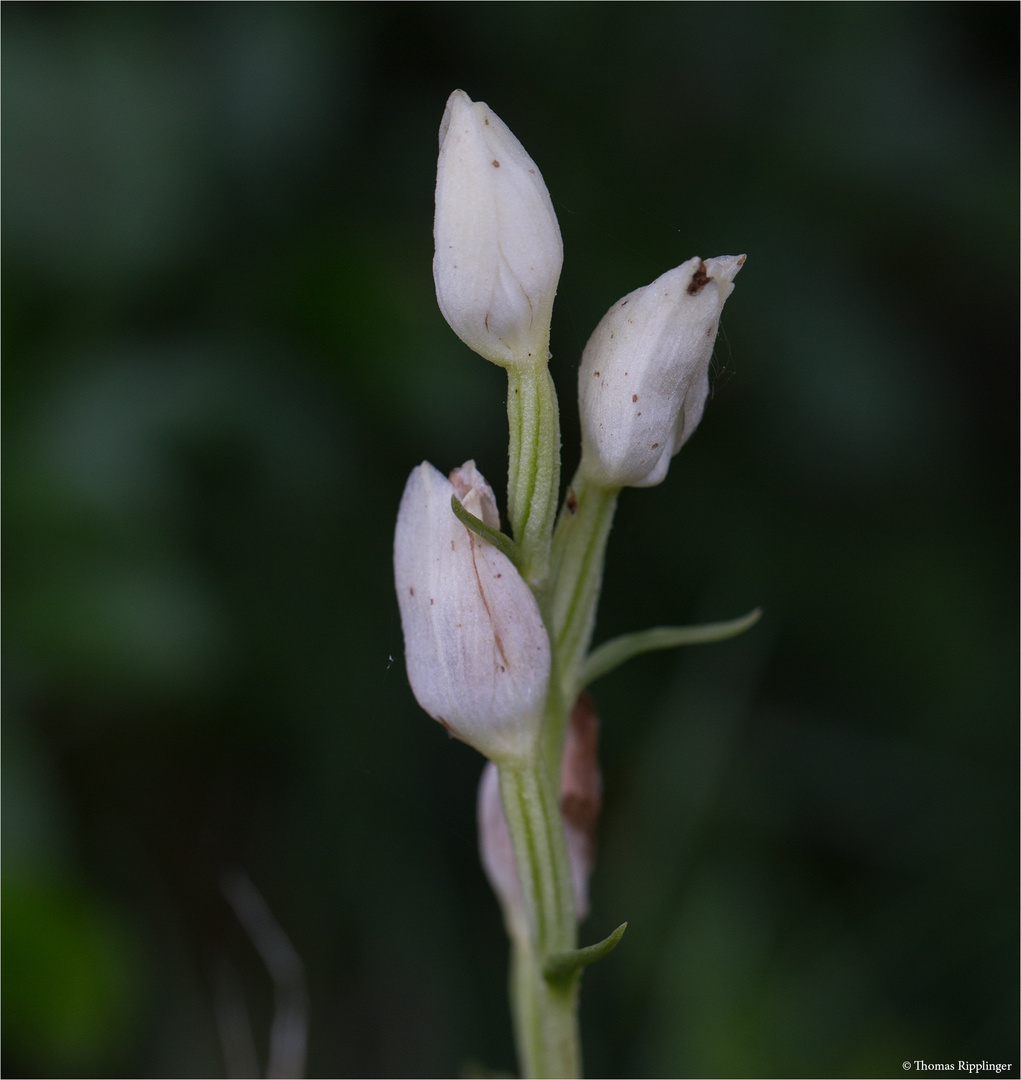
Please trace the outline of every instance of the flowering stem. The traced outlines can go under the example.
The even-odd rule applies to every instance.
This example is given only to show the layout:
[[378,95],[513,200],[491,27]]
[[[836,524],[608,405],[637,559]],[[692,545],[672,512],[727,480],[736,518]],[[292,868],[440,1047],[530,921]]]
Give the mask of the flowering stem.
[[514,539],[520,549],[522,574],[534,591],[540,594],[545,586],[549,570],[550,539],[557,508],[559,490],[560,448],[559,416],[555,389],[547,366],[546,353],[543,349],[542,359],[533,364],[520,363],[508,366],[508,392],[507,407],[510,433],[508,487],[508,514]]
[[581,685],[581,671],[592,635],[601,585],[606,546],[616,507],[618,490],[601,486],[585,478],[580,469],[575,475],[555,531],[552,548],[552,572],[553,588],[548,619],[554,656],[554,670],[559,671],[562,699],[572,703]]
[[576,921],[570,868],[556,789],[546,764],[538,759],[525,764],[499,766],[501,798],[513,846],[529,924],[529,937],[512,937],[511,997],[519,1055],[524,1077],[580,1077],[580,1043],[577,1021],[578,977],[560,981],[547,979],[543,972],[549,957],[575,949]]

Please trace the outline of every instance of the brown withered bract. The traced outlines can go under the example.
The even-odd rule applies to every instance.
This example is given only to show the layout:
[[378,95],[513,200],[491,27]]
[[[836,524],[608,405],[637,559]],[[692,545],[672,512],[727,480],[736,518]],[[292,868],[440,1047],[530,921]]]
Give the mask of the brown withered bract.
[[560,806],[564,820],[584,837],[586,861],[591,865],[594,856],[596,824],[601,805],[602,783],[598,760],[599,720],[595,703],[588,691],[581,691],[571,711],[569,734],[566,740],[561,772]]

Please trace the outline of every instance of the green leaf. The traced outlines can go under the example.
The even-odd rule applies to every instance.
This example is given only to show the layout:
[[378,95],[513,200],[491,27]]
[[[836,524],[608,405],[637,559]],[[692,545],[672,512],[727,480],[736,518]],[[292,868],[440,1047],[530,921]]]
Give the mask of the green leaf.
[[580,686],[584,687],[635,656],[648,652],[688,645],[722,641],[742,633],[758,621],[762,613],[762,608],[757,608],[744,616],[730,621],[704,624],[687,627],[661,627],[619,636],[595,648],[585,660],[580,677]]
[[609,935],[598,943],[584,948],[551,955],[544,965],[543,974],[548,982],[567,982],[576,975],[581,968],[603,958],[613,950],[622,938],[628,924],[625,922],[619,926]]
[[465,509],[458,499],[456,495],[451,495],[451,507],[458,520],[470,530],[495,547],[505,555],[520,569],[519,563],[520,555],[519,549],[512,539],[498,530],[493,528]]

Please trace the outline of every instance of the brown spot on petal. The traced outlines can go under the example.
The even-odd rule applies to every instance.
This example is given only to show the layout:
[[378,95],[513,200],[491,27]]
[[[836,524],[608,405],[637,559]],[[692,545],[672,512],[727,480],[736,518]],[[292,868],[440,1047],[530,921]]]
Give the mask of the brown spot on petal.
[[499,161],[494,159],[491,163],[493,167],[498,168],[500,167],[500,163]]
[[632,399],[632,403],[636,403],[638,399],[638,395],[637,394],[633,394]]
[[415,591],[413,587],[409,587],[409,592],[412,597],[415,595]]
[[572,515],[576,514],[578,507],[578,501],[575,493],[572,487],[568,486],[566,499],[565,503],[567,511]]
[[700,262],[698,268],[696,269],[686,290],[689,295],[694,296],[699,294],[705,286],[712,278],[707,274],[704,262]]

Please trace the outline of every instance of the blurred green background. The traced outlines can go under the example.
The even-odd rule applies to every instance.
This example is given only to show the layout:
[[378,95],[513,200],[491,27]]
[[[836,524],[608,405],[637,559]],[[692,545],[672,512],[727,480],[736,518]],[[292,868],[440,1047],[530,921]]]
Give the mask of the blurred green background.
[[505,1000],[506,942],[476,855],[474,800],[482,759],[419,712],[407,685],[390,564],[394,514],[408,471],[425,457],[445,471],[473,456],[501,494],[506,467],[504,376],[459,343],[434,305],[430,264],[436,133],[447,94],[457,86],[496,109],[541,166],[561,221],[566,253],[551,341],[563,412],[565,480],[578,460],[573,374],[588,333],[613,301],[692,255],[749,253],[723,321],[706,418],[660,488],[623,494],[596,639],[649,625],[734,617],[761,603],[765,619],[739,641],[640,660],[598,683],[606,793],[587,942],[630,920],[622,948],[585,976],[582,1025],[590,1076],[896,1076],[903,1060],[1012,1062],[1017,1076],[1017,4],[5,4],[3,44],[6,676],[3,721],[3,1068],[5,1076],[224,1076],[216,1007],[245,1000],[262,1054],[272,1013],[272,983],[219,888],[224,871],[247,872],[302,959],[308,977],[309,1076],[429,1077],[515,1067]]

